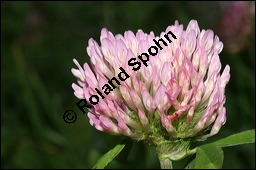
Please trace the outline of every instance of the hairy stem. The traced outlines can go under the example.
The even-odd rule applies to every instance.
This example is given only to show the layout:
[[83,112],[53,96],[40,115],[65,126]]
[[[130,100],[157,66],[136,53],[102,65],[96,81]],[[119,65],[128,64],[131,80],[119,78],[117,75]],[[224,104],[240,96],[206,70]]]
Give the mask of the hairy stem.
[[190,141],[178,140],[174,141],[170,141],[164,140],[165,141],[158,142],[156,145],[157,152],[161,167],[161,169],[172,169],[172,161],[175,161],[180,160],[187,156],[196,152],[196,148],[192,150],[189,150],[190,145]]
[[162,158],[162,160],[159,156],[159,158],[161,169],[173,169],[172,164],[172,160],[171,160],[168,158]]

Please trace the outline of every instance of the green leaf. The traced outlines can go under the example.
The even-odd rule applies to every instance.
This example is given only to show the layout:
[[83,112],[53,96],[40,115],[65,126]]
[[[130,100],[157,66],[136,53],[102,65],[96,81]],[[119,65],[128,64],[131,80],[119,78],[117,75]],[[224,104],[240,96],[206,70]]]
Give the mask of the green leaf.
[[237,145],[249,143],[254,143],[255,141],[255,129],[251,130],[249,130],[239,133],[232,135],[222,139],[212,143],[219,145],[220,147],[224,147]]
[[109,162],[110,162],[122,151],[125,146],[125,144],[119,144],[116,146],[101,157],[93,167],[92,169],[102,169],[107,166]]
[[187,169],[195,169],[195,159],[194,159],[184,168]]
[[221,147],[215,144],[209,144],[197,148],[195,163],[195,168],[198,169],[218,169],[222,168],[223,160],[224,156]]

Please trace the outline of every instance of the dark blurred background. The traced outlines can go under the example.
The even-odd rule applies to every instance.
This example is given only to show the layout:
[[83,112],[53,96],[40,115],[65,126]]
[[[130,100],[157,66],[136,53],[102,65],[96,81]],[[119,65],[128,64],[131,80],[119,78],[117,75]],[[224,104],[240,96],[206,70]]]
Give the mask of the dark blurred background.
[[[81,63],[88,62],[89,58],[85,50],[88,41],[91,37],[99,42],[100,30],[106,26],[113,34],[122,33],[127,30],[135,32],[140,29],[148,33],[153,30],[156,36],[177,20],[186,27],[190,19],[196,19],[201,29],[212,29],[224,43],[224,50],[220,55],[223,67],[228,63],[231,68],[231,78],[226,90],[227,122],[218,135],[210,138],[207,142],[215,141],[232,134],[255,128],[255,9],[255,2],[171,2],[44,2],[7,2],[1,1],[1,168],[91,168],[101,156],[124,138],[120,136],[112,136],[98,131],[90,125],[87,117],[74,104],[79,101],[73,94],[72,83],[76,81],[70,70],[76,67],[71,60],[75,58]],[[141,142],[134,142],[130,154],[125,162],[118,158],[111,162],[107,168],[160,168],[154,147],[145,145]],[[225,156],[223,168],[255,168],[255,144],[248,144],[224,149]],[[72,124],[65,123],[62,117],[64,112],[69,109],[74,110],[77,114],[77,121]],[[176,168],[183,168],[180,163],[175,163]]]

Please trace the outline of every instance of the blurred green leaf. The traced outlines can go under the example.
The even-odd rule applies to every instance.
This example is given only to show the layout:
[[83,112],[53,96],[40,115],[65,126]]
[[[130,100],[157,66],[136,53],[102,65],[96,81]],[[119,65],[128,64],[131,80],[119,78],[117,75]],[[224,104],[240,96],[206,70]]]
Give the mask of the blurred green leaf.
[[240,133],[234,134],[225,138],[222,139],[215,142],[213,143],[216,144],[221,147],[233,146],[242,144],[253,143],[255,142],[255,129],[251,130],[248,130]]
[[98,161],[93,167],[92,169],[102,169],[107,166],[109,162],[110,162],[122,151],[125,146],[125,144],[118,144],[118,145],[109,151],[101,157]]
[[223,156],[223,152],[221,148],[221,147],[215,144],[207,144],[209,145],[205,145],[198,148],[197,149],[195,163],[195,168],[198,169],[218,169],[222,168],[224,155]]
[[194,159],[184,168],[187,169],[195,169],[195,159]]

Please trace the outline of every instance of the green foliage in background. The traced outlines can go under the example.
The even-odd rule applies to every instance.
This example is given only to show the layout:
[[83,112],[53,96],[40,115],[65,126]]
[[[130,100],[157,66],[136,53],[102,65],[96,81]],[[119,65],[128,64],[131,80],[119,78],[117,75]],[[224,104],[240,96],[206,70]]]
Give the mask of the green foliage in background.
[[[230,136],[212,143],[204,145],[198,147],[193,149],[194,150],[192,154],[196,153],[196,158],[190,161],[185,167],[187,169],[221,169],[223,165],[224,154],[222,149],[220,148],[223,147],[240,145],[242,144],[255,143],[255,131],[254,129],[235,134],[234,134]],[[124,144],[119,144],[102,156],[93,167],[93,169],[103,169],[126,147],[126,143],[122,143]],[[170,169],[168,166],[167,168],[163,168],[166,169]],[[176,169],[172,167],[171,167],[171,169]]]
[[[218,20],[223,12],[217,2],[92,2],[5,2],[1,1],[1,168],[92,168],[102,156],[122,141],[123,137],[110,135],[98,131],[90,126],[87,116],[78,109],[76,104],[79,100],[74,96],[71,84],[77,80],[71,73],[71,68],[76,67],[71,60],[76,57],[80,63],[88,62],[89,58],[85,50],[89,38],[93,38],[99,42],[100,30],[104,27],[108,28],[113,34],[122,33],[127,30],[135,32],[140,29],[146,32],[153,31],[157,35],[176,20],[186,26],[191,19],[197,19],[200,28],[211,29],[216,33]],[[231,70],[231,78],[226,90],[226,97],[227,121],[218,134],[204,142],[197,142],[194,147],[213,142],[228,136],[236,133],[255,128],[255,31],[250,40],[250,47],[240,52],[232,54],[224,50],[220,55],[222,65],[230,64]],[[105,168],[159,168],[159,162],[154,147],[145,145],[141,142],[129,142],[129,155],[122,155],[123,151]],[[225,154],[223,168],[255,168],[255,144],[221,148]],[[77,113],[77,121],[72,124],[65,123],[63,119],[64,112],[71,109]],[[184,163],[195,159],[195,155],[173,164],[175,168],[184,168]],[[218,148],[218,144],[225,145],[225,140],[212,146]],[[197,166],[197,160],[190,166]],[[209,148],[201,148],[202,153]],[[241,139],[249,137],[245,135]]]

